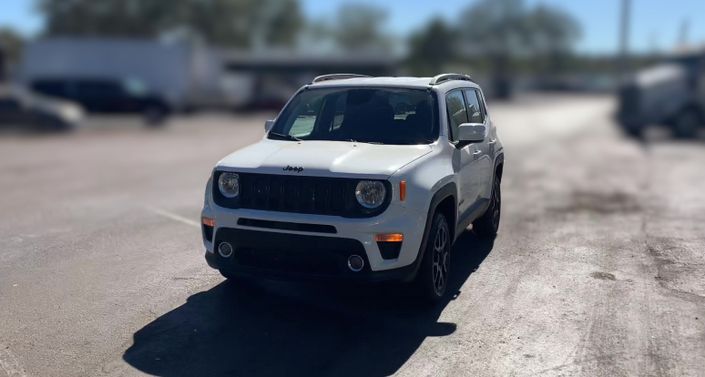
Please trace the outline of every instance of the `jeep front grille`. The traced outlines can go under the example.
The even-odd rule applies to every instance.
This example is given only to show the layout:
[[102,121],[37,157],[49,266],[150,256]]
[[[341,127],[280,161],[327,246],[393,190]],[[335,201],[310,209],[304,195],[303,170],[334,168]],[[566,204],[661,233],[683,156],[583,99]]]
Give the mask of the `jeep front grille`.
[[339,216],[348,217],[369,217],[374,216],[384,211],[388,205],[391,198],[391,186],[387,181],[383,181],[387,189],[387,197],[384,203],[379,208],[372,210],[367,209],[359,205],[355,199],[354,192],[358,179],[318,177],[247,173],[238,173],[240,178],[240,195],[234,199],[225,198],[220,193],[216,184],[220,171],[215,171],[213,179],[213,198],[217,205],[230,208],[240,208],[271,211]]

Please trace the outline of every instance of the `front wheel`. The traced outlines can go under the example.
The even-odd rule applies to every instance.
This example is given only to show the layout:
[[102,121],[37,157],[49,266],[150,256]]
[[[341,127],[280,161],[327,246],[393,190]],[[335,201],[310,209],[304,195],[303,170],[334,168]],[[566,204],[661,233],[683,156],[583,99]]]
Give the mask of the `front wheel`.
[[499,176],[495,175],[491,197],[489,206],[484,214],[479,218],[473,222],[473,229],[477,236],[481,238],[491,239],[496,237],[499,227],[501,212],[501,193],[500,184],[501,182]]
[[422,262],[421,269],[416,281],[419,291],[424,299],[430,302],[435,302],[440,300],[445,294],[447,289],[450,269],[451,234],[448,223],[444,215],[440,213],[436,213],[433,218],[433,222],[428,236]]

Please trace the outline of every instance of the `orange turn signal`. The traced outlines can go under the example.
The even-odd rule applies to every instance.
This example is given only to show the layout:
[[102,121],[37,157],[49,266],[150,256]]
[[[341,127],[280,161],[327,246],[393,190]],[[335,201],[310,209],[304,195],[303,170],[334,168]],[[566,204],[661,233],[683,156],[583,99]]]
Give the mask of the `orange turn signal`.
[[378,242],[403,242],[404,237],[403,234],[399,233],[389,233],[387,234],[377,234],[375,237],[375,241]]
[[202,224],[207,225],[205,226],[215,227],[216,223],[215,219],[206,217],[202,217]]
[[400,201],[404,201],[406,197],[406,182],[407,181],[403,180],[399,182],[399,197]]

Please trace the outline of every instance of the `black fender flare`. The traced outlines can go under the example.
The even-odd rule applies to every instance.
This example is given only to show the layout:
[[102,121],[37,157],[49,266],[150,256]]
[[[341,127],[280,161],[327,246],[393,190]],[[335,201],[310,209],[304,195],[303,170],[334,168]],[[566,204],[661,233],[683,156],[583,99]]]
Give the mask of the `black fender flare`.
[[495,159],[495,161],[493,171],[493,180],[494,178],[495,173],[496,174],[498,166],[501,165],[505,164],[504,163],[505,158],[504,157],[504,153],[500,153]]
[[[433,216],[441,202],[450,197],[453,197],[454,208],[456,212],[455,216],[457,222],[457,187],[455,182],[449,182],[436,191],[431,200],[427,213],[423,236],[416,258],[412,264],[412,271],[407,280],[413,280],[417,274],[424,256],[428,240],[429,233],[433,220]],[[453,230],[455,228],[454,224],[449,224]]]

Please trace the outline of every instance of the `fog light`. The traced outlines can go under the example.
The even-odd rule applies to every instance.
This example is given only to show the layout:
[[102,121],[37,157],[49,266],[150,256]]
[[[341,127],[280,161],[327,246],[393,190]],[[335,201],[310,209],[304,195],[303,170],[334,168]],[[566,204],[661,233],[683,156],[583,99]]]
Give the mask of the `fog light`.
[[364,268],[364,264],[365,264],[364,260],[361,256],[357,255],[351,255],[348,259],[347,263],[350,270],[354,272],[358,272],[362,270]]
[[233,253],[233,248],[231,244],[227,242],[221,242],[218,246],[218,252],[221,256],[225,258],[229,258]]

